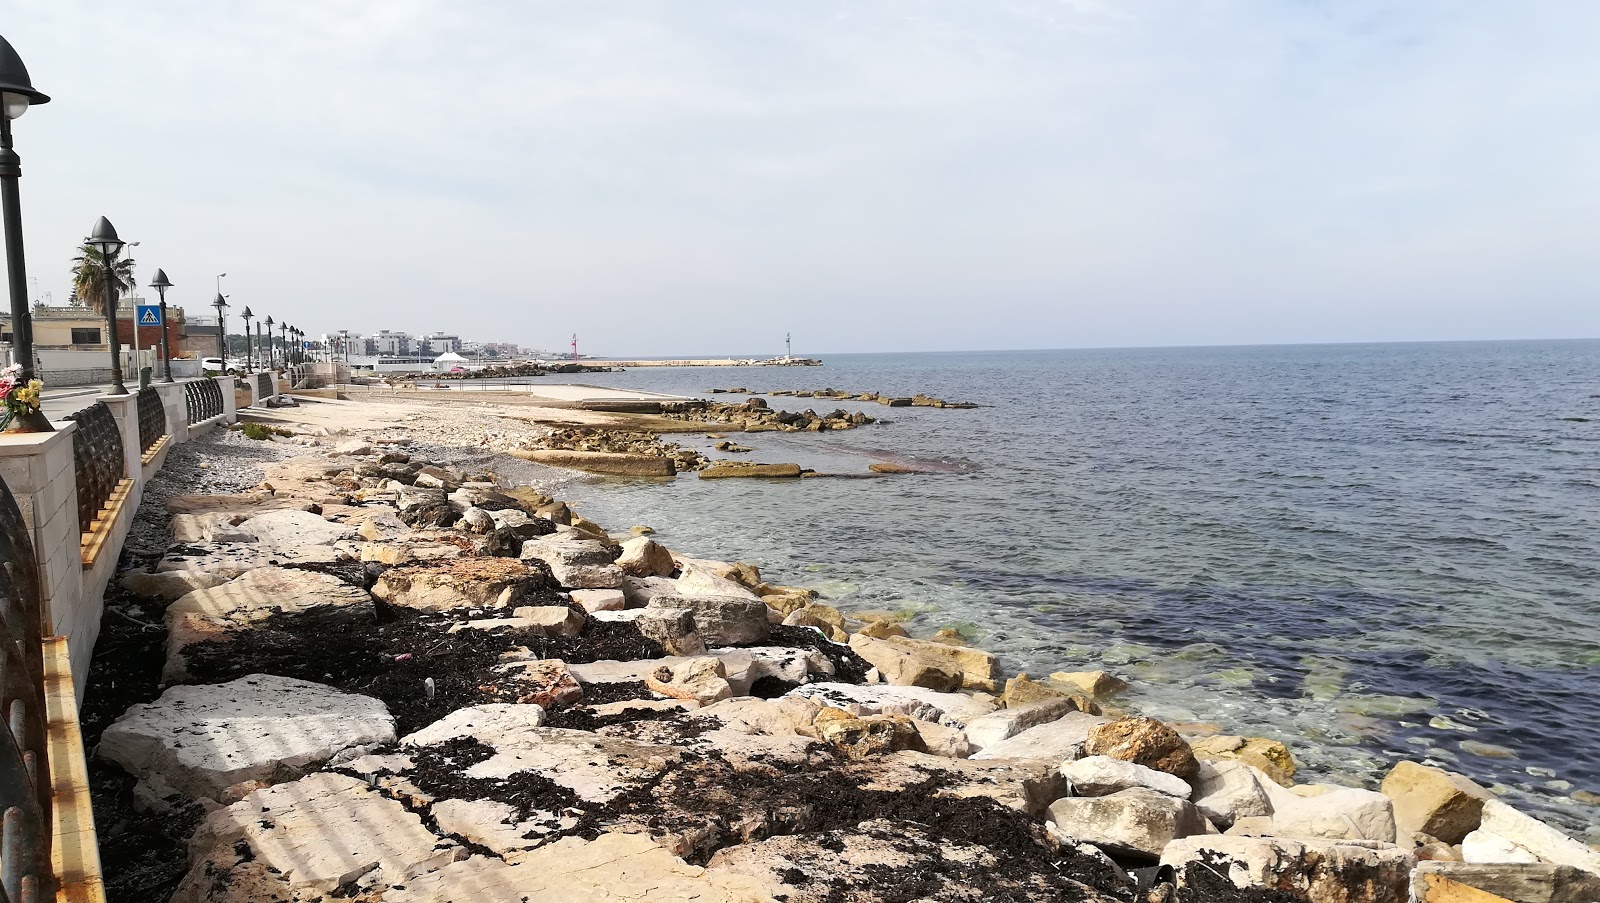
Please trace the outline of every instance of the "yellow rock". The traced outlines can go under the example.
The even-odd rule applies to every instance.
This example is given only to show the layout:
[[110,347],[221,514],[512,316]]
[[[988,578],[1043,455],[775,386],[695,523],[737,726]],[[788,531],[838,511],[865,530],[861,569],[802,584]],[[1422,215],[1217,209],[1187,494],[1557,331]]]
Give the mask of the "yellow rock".
[[999,688],[999,669],[996,657],[991,653],[973,648],[905,637],[890,637],[885,641],[929,661],[942,663],[959,674],[962,688],[996,692]]
[[785,617],[810,604],[811,596],[804,594],[769,594],[762,596],[762,601],[772,610]]
[[1231,735],[1219,735],[1191,739],[1190,745],[1198,759],[1231,759],[1257,767],[1282,786],[1292,787],[1296,765],[1288,748],[1280,742],[1262,738],[1248,738]]
[[849,635],[844,629],[844,619],[838,610],[829,606],[817,604],[808,604],[792,612],[785,617],[783,623],[787,626],[813,627],[819,629],[830,639],[836,642],[848,642]]
[[866,622],[858,632],[861,635],[879,639],[885,639],[895,636],[906,636],[907,634],[903,627],[892,621],[874,619]]
[[1121,679],[1102,670],[1093,671],[1065,672],[1055,672],[1049,675],[1050,681],[1070,685],[1095,698],[1109,696],[1127,688],[1128,684]]

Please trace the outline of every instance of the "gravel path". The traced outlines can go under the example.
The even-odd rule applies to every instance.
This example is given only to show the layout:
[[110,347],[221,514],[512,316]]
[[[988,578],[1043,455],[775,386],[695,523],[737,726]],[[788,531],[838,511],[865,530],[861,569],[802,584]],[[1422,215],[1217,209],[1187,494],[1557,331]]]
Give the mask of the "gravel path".
[[263,481],[262,464],[304,454],[308,449],[297,444],[252,440],[233,430],[218,429],[194,441],[170,446],[163,468],[145,485],[143,497],[124,546],[124,554],[135,557],[159,556],[172,543],[166,501],[180,495],[232,493],[250,489]]

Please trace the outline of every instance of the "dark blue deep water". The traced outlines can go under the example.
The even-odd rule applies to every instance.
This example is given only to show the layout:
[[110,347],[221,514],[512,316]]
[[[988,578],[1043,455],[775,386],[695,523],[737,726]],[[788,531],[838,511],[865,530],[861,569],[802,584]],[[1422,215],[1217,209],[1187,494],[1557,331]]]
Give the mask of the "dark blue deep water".
[[841,433],[740,435],[756,460],[859,473],[870,460],[910,459],[940,464],[948,473],[869,480],[627,482],[578,479],[561,490],[586,514],[614,528],[648,522],[670,546],[694,555],[759,562],[770,580],[816,586],[842,609],[914,612],[913,629],[956,626],[1018,671],[1106,668],[1136,681],[1129,705],[1162,717],[1286,740],[1311,775],[1368,781],[1401,756],[1433,761],[1469,774],[1592,841],[1600,840],[1600,708],[1600,341],[1306,346],[826,356],[824,368],[646,369],[584,377],[584,382],[688,395],[719,387],[870,390],[978,401],[980,410],[901,409],[809,399],[772,399],[774,406],[859,409],[894,422]]

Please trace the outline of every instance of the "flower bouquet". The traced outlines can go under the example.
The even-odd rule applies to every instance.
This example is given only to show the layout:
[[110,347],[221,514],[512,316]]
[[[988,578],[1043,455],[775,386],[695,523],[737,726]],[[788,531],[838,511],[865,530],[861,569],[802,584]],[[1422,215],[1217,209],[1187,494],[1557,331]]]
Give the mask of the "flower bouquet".
[[21,382],[22,369],[21,365],[13,365],[0,370],[0,403],[4,403],[0,415],[0,430],[5,430],[15,421],[33,421],[40,412],[42,383],[39,379],[30,380],[25,384]]

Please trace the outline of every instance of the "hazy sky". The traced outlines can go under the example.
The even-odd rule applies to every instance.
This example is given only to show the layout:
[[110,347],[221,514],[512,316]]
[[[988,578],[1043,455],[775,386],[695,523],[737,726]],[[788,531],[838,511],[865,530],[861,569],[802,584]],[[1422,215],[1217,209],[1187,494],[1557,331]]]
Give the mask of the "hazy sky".
[[0,27],[53,101],[16,122],[30,277],[61,301],[75,244],[104,213],[138,249],[142,283],[161,265],[178,287],[169,300],[204,305],[219,271],[235,306],[286,319],[309,332],[448,329],[469,337],[561,348],[574,331],[588,354],[780,353],[788,330],[798,352],[1600,336],[1600,2],[1077,0],[691,0],[554,2],[445,0],[0,0]]

